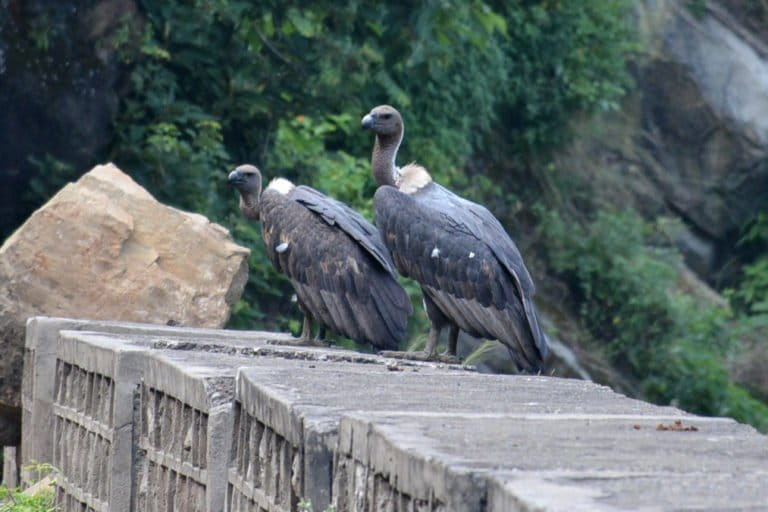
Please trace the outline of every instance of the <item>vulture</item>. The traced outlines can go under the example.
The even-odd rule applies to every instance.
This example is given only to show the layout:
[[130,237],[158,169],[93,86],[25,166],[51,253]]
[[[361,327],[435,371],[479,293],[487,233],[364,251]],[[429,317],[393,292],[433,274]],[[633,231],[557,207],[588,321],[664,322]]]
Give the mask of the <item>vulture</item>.
[[424,353],[392,353],[388,355],[418,359],[435,359],[438,337],[445,327],[450,327],[447,352],[442,356],[455,359],[458,333],[460,329],[473,336],[498,340],[506,346],[519,371],[533,373],[539,372],[548,351],[548,341],[541,328],[532,298],[535,292],[534,284],[517,247],[500,223],[485,207],[465,199],[434,182],[425,167],[412,163],[400,168],[394,164],[403,137],[404,123],[400,113],[390,105],[376,107],[362,119],[362,127],[374,131],[375,139],[372,155],[372,174],[378,185],[374,198],[376,223],[400,273],[417,281],[422,287],[424,306],[431,325]]
[[[240,165],[228,175],[228,182],[238,190],[240,211],[249,219],[260,220],[263,239],[269,259],[276,269],[289,277],[296,293],[298,304],[304,316],[300,344],[320,344],[327,328],[358,342],[369,344],[378,349],[394,349],[405,339],[407,322],[412,310],[409,298],[397,281],[397,275],[390,256],[376,228],[350,207],[307,186],[297,186],[283,178],[273,179],[262,193],[262,178],[259,169],[251,165]],[[311,341],[312,319],[319,322],[318,336]]]

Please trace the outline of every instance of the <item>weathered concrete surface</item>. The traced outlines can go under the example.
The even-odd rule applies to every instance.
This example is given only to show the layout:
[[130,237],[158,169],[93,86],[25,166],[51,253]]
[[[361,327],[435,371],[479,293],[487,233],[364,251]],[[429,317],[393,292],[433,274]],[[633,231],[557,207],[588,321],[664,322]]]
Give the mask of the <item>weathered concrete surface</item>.
[[227,467],[230,459],[233,425],[232,410],[235,374],[238,368],[251,362],[248,358],[195,350],[160,350],[147,355],[142,379],[139,424],[135,426],[138,438],[135,466],[134,510],[147,512],[171,510],[223,512],[225,506]]
[[[204,343],[226,346],[233,352],[238,348],[249,352],[261,344],[289,339],[288,335],[251,331],[229,331],[217,329],[189,329],[159,325],[124,322],[81,320],[51,317],[33,317],[27,322],[22,401],[22,423],[26,426],[22,430],[21,458],[23,467],[35,461],[52,461],[52,438],[48,435],[53,429],[52,407],[54,395],[59,332],[64,331],[88,331],[146,337],[145,342],[149,345],[176,348],[183,348],[187,340],[204,338]],[[24,476],[23,481],[30,481]]]
[[[350,461],[343,461],[334,467],[334,457],[339,458],[337,450],[339,421],[348,411],[413,411],[507,414],[519,413],[630,414],[679,415],[680,411],[629,399],[586,381],[516,376],[501,377],[433,366],[393,366],[332,361],[326,357],[324,361],[273,360],[267,365],[242,369],[238,377],[236,396],[240,406],[238,423],[254,430],[258,438],[281,446],[285,443],[298,453],[299,460],[290,466],[271,468],[275,481],[303,481],[303,496],[321,510],[333,501],[338,510],[346,510],[352,505],[341,496],[347,488],[339,478],[332,482],[331,475],[354,466]],[[269,478],[257,476],[261,458],[241,448],[254,442],[246,429],[240,429],[236,447],[237,464],[230,471],[230,511],[251,510],[253,506],[289,510],[290,497],[268,487]],[[267,443],[258,453],[270,451]]]
[[[463,494],[455,490],[474,486],[488,487],[477,503],[486,502],[488,511],[533,510],[579,510],[758,509],[768,504],[768,466],[768,441],[749,427],[724,419],[681,416],[682,425],[698,427],[698,431],[659,431],[657,425],[673,423],[675,416],[644,414],[444,414],[413,413],[358,413],[344,416],[341,421],[340,454],[346,454],[357,463],[346,485],[348,496],[372,496],[369,481],[393,484],[392,496],[402,493],[435,503],[438,510],[470,510]],[[433,481],[444,481],[451,485],[435,489]],[[367,500],[359,510],[375,510]],[[343,510],[350,501],[341,503]]]
[[19,478],[19,471],[20,451],[15,447],[3,447],[3,462],[2,485],[11,489],[18,487],[20,485]]
[[[303,348],[269,345],[269,333],[246,333],[114,324],[117,334],[64,330],[55,337],[56,381],[52,408],[56,426],[50,431],[54,462],[62,461],[62,510],[75,510],[84,503],[96,510],[124,510],[127,493],[136,510],[219,510],[272,512],[296,510],[300,501],[311,500],[315,511],[332,504],[340,511],[418,510],[423,511],[761,509],[768,501],[768,440],[751,428],[726,419],[704,418],[630,399],[590,382],[557,378],[486,375],[436,364],[399,362],[337,349]],[[29,322],[39,333],[65,320],[42,319]],[[30,342],[41,361],[42,337]],[[661,423],[674,430],[656,430]]]
[[134,409],[135,390],[142,376],[142,353],[149,349],[148,344],[137,341],[129,342],[99,334],[85,334],[61,332],[57,342],[54,397],[52,401],[53,431],[53,446],[52,463],[62,472],[57,479],[56,506],[64,510],[90,509],[94,510],[129,511],[131,491]]
[[[240,297],[247,278],[247,249],[235,244],[227,230],[200,215],[188,213],[163,205],[111,163],[96,167],[73,184],[67,185],[23,224],[0,248],[0,335],[4,356],[0,361],[0,419],[6,418],[11,427],[18,422],[23,355],[24,328],[27,318],[36,315],[57,315],[81,318],[119,320],[202,327],[222,327],[229,317],[231,305]],[[13,432],[0,430],[0,445],[18,444]]]

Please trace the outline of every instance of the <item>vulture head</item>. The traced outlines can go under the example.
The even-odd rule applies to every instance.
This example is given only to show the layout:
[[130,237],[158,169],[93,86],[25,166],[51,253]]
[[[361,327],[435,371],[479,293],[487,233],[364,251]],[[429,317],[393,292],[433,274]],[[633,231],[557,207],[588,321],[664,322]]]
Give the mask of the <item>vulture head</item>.
[[403,131],[403,121],[401,115],[394,107],[387,105],[381,105],[372,109],[368,114],[363,117],[361,124],[364,129],[368,129],[372,131],[378,136],[386,138],[392,137],[396,138],[398,142]]
[[228,177],[228,183],[237,189],[240,195],[240,208],[242,212],[248,219],[259,220],[259,203],[262,185],[262,177],[258,168],[252,165],[246,164],[238,167],[231,172]]
[[374,178],[379,185],[389,185],[394,186],[397,178],[397,170],[395,163],[397,152],[403,137],[404,125],[401,115],[394,107],[387,105],[381,105],[374,108],[362,118],[361,124],[363,128],[371,130],[376,136],[372,157],[372,169]]

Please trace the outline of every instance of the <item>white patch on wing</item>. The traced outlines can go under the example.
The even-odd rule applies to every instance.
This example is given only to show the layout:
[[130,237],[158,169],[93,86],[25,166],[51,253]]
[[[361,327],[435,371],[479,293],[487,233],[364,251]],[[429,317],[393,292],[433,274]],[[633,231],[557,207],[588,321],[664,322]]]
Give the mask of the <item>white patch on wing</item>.
[[399,179],[396,181],[398,189],[402,192],[408,194],[412,194],[432,182],[432,178],[424,167],[414,163],[411,163],[399,169]]
[[471,259],[475,257],[475,253],[474,252],[470,252],[469,254],[469,258]]
[[288,180],[284,178],[275,178],[268,184],[267,190],[273,190],[283,195],[287,195],[293,188],[295,188],[294,184]]
[[435,247],[431,253],[431,257],[434,258],[438,258],[440,254],[440,252],[439,248]]
[[275,249],[278,253],[282,253],[286,251],[288,249],[289,245],[289,243],[287,242],[283,242],[275,247]]

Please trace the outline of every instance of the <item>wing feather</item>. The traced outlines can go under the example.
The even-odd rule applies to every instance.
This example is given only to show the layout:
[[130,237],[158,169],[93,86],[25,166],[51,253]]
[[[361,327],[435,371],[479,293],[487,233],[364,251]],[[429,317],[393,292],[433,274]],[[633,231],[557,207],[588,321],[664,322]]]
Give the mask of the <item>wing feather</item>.
[[310,187],[301,185],[291,190],[290,197],[318,215],[331,226],[337,226],[354,240],[365,250],[385,269],[393,276],[397,276],[390,255],[379,234],[378,230],[359,213],[343,203],[327,196]]
[[[267,189],[262,195],[261,214],[262,230],[269,258],[275,266],[290,278],[299,299],[315,318],[335,332],[360,342],[369,343],[379,348],[396,348],[405,337],[408,317],[411,313],[410,299],[394,277],[394,267],[377,229],[361,217],[351,220],[342,218],[343,209],[335,207],[319,214],[317,194],[299,195],[306,200],[293,200],[291,191],[288,196]],[[288,242],[288,248],[279,254],[275,249],[277,244]],[[345,223],[355,226],[354,235],[342,227]],[[315,208],[308,208],[306,197],[312,198]]]
[[379,187],[374,200],[377,224],[386,243],[392,252],[395,265],[400,272],[419,281],[442,311],[462,329],[477,336],[498,339],[529,362],[521,366],[528,368],[536,367],[547,353],[547,343],[539,324],[532,299],[535,288],[517,247],[492,214],[484,207],[463,199],[433,183],[412,196],[404,194],[391,187]]

